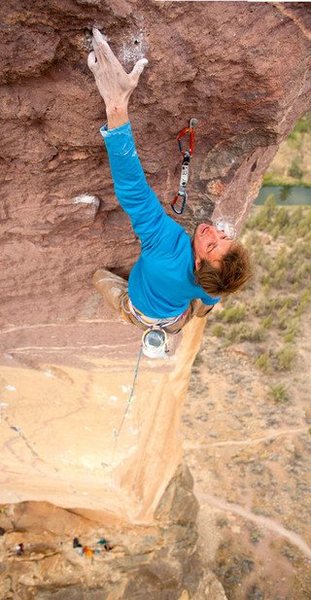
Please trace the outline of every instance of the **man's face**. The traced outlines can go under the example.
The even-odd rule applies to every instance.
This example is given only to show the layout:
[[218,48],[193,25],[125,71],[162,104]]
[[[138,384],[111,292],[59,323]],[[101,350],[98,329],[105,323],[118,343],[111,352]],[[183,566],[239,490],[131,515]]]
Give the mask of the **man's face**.
[[207,260],[213,267],[217,268],[220,266],[222,259],[229,251],[233,243],[232,239],[228,238],[224,232],[217,230],[215,226],[211,223],[201,223],[196,229],[193,239],[193,246],[195,257],[195,264],[196,270],[198,269],[202,260],[203,259]]

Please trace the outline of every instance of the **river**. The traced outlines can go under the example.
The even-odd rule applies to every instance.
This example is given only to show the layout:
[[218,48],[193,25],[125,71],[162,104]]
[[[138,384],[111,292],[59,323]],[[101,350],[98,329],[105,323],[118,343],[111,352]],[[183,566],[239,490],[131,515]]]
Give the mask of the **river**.
[[254,203],[257,205],[262,205],[265,201],[268,196],[272,194],[275,196],[277,204],[286,206],[291,205],[311,205],[311,187],[309,188],[301,186],[263,186],[260,191],[259,195]]

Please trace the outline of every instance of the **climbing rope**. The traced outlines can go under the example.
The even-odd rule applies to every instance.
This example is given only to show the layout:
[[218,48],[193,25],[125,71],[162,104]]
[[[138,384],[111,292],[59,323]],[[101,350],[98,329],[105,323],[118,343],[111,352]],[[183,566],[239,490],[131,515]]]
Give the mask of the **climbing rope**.
[[133,381],[129,396],[123,416],[120,424],[118,430],[114,431],[115,436],[113,456],[113,463],[114,461],[115,453],[117,445],[118,439],[122,430],[126,416],[131,405],[133,400],[134,392],[137,378],[139,369],[140,362],[143,352],[143,347],[141,343],[140,347],[135,368]]
[[[186,205],[188,195],[186,189],[189,180],[190,162],[195,146],[195,133],[194,129],[198,123],[198,119],[192,118],[189,122],[189,126],[183,128],[178,134],[176,139],[177,139],[179,149],[183,157],[179,187],[178,191],[171,203],[171,207],[174,212],[179,215],[183,213]],[[182,139],[189,133],[189,146],[188,150],[183,150]],[[179,201],[181,202],[180,206],[178,206]]]

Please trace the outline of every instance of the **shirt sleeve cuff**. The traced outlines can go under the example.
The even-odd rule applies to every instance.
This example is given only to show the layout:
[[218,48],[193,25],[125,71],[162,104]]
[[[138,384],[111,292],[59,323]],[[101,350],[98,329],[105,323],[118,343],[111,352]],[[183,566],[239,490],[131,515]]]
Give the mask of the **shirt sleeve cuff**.
[[102,136],[104,139],[112,137],[117,135],[121,133],[132,133],[130,121],[127,121],[127,122],[118,127],[110,129],[108,129],[108,124],[106,123],[100,128],[100,132]]

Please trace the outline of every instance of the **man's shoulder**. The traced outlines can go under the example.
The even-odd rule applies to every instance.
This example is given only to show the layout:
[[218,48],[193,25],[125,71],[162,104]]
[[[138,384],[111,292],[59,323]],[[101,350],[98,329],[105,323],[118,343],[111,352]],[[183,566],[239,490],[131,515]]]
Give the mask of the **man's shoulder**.
[[161,218],[157,221],[155,235],[151,236],[147,243],[143,244],[142,250],[150,252],[151,251],[155,254],[162,255],[160,256],[166,255],[174,258],[178,249],[182,253],[191,248],[191,238],[183,226],[178,223],[163,210]]
[[164,210],[167,221],[168,226],[177,231],[181,233],[179,234],[184,234],[190,239],[191,239],[190,236],[186,230],[184,226],[183,226],[179,223],[175,221],[175,219],[171,216],[165,211]]

